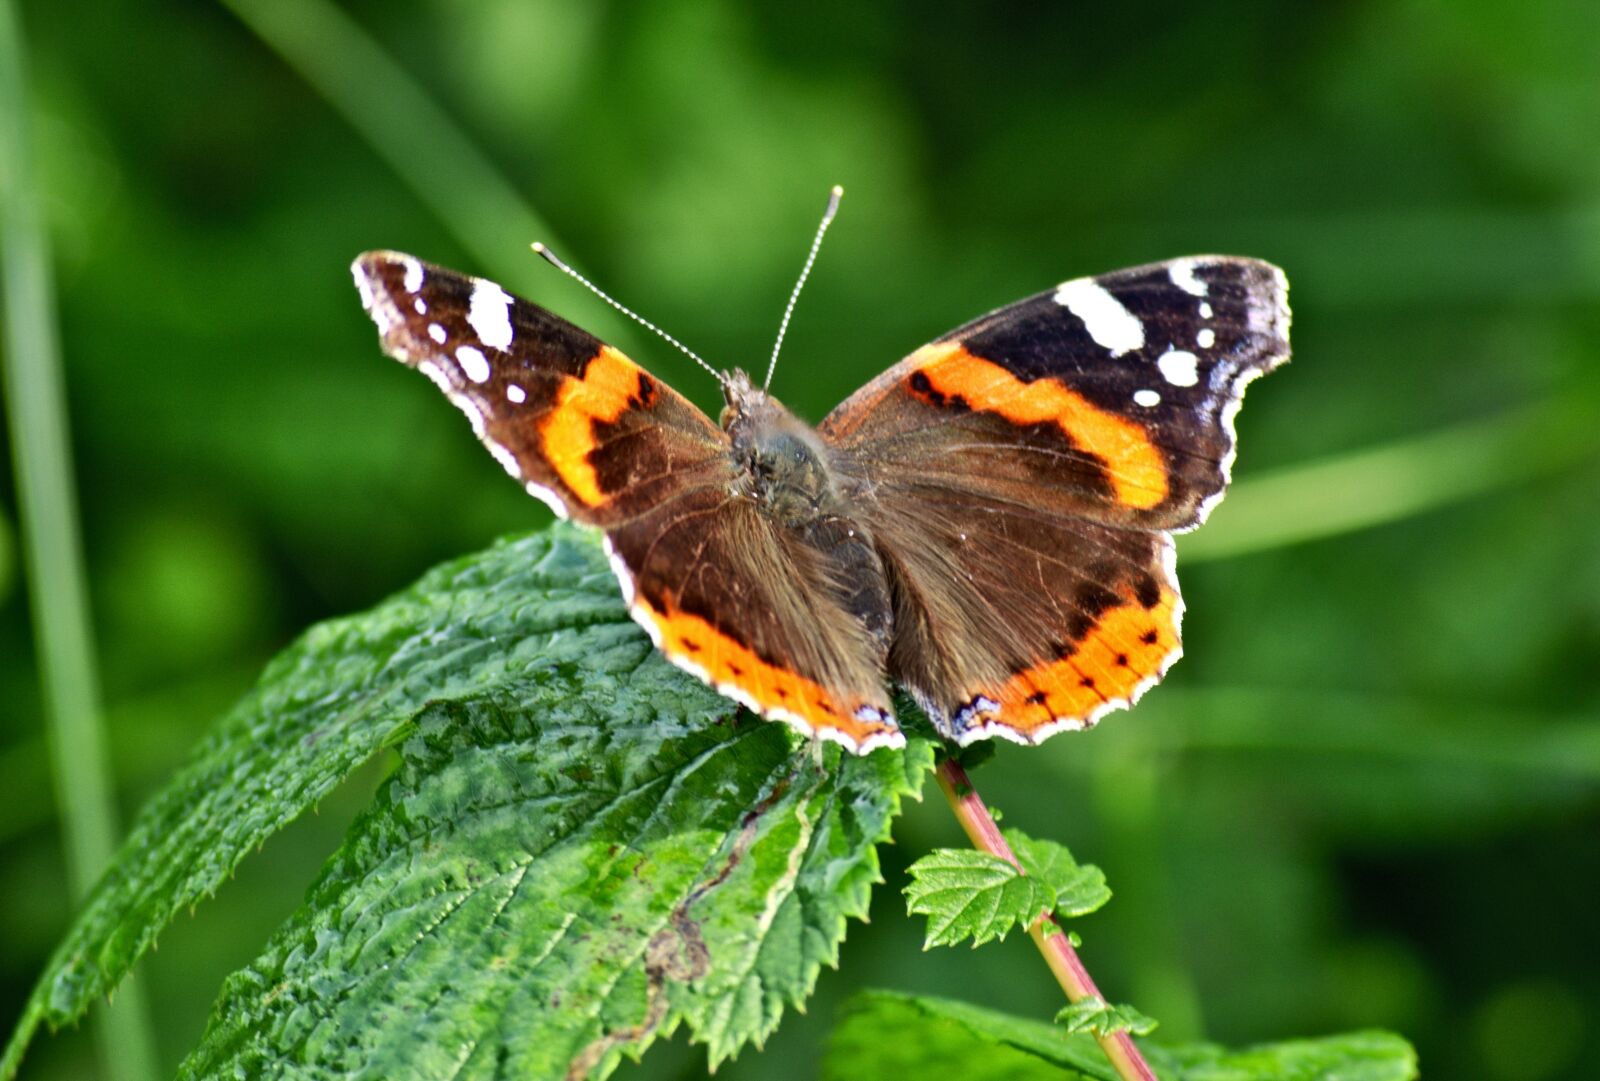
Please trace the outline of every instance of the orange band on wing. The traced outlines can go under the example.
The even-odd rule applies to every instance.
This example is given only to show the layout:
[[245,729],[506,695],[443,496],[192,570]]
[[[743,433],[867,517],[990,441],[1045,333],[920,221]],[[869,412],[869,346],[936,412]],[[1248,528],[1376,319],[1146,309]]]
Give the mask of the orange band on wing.
[[657,645],[672,662],[691,671],[724,693],[734,687],[745,704],[764,713],[806,725],[810,731],[858,749],[868,745],[903,746],[903,738],[885,710],[866,702],[841,703],[820,685],[805,677],[763,660],[751,649],[724,634],[696,615],[670,609],[663,613],[641,597],[634,602],[634,614],[653,628]]
[[1149,610],[1132,601],[1106,610],[1068,657],[1048,660],[1016,673],[996,690],[987,690],[977,696],[995,707],[975,709],[974,723],[999,724],[1029,738],[1044,726],[1065,721],[1085,721],[1108,702],[1128,706],[1139,684],[1160,674],[1163,666],[1178,647],[1175,613],[1177,594],[1164,586],[1157,604]]
[[1160,453],[1139,424],[1097,407],[1053,378],[1042,378],[1029,383],[1019,379],[1002,366],[972,354],[956,341],[925,346],[911,358],[922,361],[911,374],[911,392],[919,397],[959,398],[971,409],[995,414],[1022,425],[1053,421],[1080,448],[1104,461],[1116,500],[1129,508],[1148,509],[1164,501],[1169,491],[1166,466]]
[[648,378],[633,361],[609,346],[604,346],[588,361],[582,377],[565,376],[555,394],[554,404],[538,424],[545,457],[559,478],[577,499],[591,507],[607,501],[589,457],[596,445],[594,423],[614,423],[624,412],[647,397]]

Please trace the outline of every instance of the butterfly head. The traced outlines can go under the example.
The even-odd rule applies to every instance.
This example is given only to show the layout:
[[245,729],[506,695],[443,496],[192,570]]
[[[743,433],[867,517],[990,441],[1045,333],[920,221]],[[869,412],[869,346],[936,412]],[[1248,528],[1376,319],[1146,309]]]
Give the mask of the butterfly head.
[[737,487],[741,494],[756,501],[771,518],[790,526],[802,526],[834,511],[837,498],[825,448],[810,427],[790,413],[781,403],[751,381],[747,373],[735,369],[723,385],[727,403],[721,415],[721,424],[728,433],[733,457],[740,470]]
[[737,415],[750,415],[770,406],[773,400],[764,387],[756,386],[746,371],[734,369],[721,375],[720,379],[725,405],[720,417],[720,423],[725,430],[731,430],[730,425]]

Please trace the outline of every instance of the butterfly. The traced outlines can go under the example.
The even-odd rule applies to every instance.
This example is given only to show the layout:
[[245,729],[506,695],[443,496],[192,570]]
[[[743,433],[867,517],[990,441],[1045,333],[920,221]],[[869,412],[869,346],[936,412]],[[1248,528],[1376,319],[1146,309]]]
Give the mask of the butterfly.
[[[971,321],[909,354],[811,427],[740,370],[718,374],[726,404],[717,422],[613,347],[496,284],[394,252],[373,251],[354,261],[354,279],[387,353],[432,378],[508,473],[561,516],[598,529],[631,614],[667,658],[755,712],[860,753],[903,744],[887,683],[903,685],[943,736],[962,745],[995,736],[1034,745],[1057,731],[1089,728],[1110,710],[1132,705],[1179,658],[1182,609],[1171,534],[1197,527],[1225,492],[1235,452],[1233,421],[1247,384],[1289,357],[1285,275],[1267,262],[1228,256],[1193,256],[1066,282]],[[807,261],[808,271],[837,201],[837,191]]]

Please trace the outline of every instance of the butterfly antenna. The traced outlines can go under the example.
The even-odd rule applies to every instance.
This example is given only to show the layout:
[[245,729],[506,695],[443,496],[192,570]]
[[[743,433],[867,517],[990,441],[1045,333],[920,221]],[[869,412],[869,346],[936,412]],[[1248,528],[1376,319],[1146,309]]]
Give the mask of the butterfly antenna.
[[823,217],[816,232],[802,270],[790,296],[780,324],[763,386],[764,390],[770,387],[780,350],[799,296],[812,268],[826,232],[836,215],[843,192],[842,186],[835,185],[832,189]]
[[565,274],[572,278],[616,310],[662,338],[713,375],[721,385],[726,383],[726,376],[670,334],[614,299],[568,265],[551,251],[541,242],[531,244],[532,250]]

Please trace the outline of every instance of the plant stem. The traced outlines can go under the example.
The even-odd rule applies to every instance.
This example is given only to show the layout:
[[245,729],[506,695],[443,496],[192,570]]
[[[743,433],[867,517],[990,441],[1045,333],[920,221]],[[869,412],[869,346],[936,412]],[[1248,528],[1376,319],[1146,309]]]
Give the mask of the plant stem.
[[[967,773],[954,759],[946,759],[937,769],[938,782],[960,823],[975,847],[1007,860],[1021,872],[1021,866]],[[1029,929],[1030,935],[1071,1003],[1101,995],[1064,931],[1051,913],[1044,911]],[[1127,1081],[1157,1081],[1156,1076],[1140,1053],[1130,1034],[1124,1031],[1108,1035],[1096,1035],[1097,1040],[1121,1078]]]
[[[82,557],[47,235],[32,165],[30,120],[21,25],[11,0],[0,0],[0,171],[0,259],[3,263],[5,347],[4,384],[17,486],[20,526],[46,717],[46,733],[65,842],[68,877],[74,898],[82,898],[110,862],[118,836],[113,787],[108,763]],[[116,1008],[105,1011],[98,1026],[105,1076],[130,1081],[154,1076],[154,1044],[143,1001],[135,984],[125,984]]]

